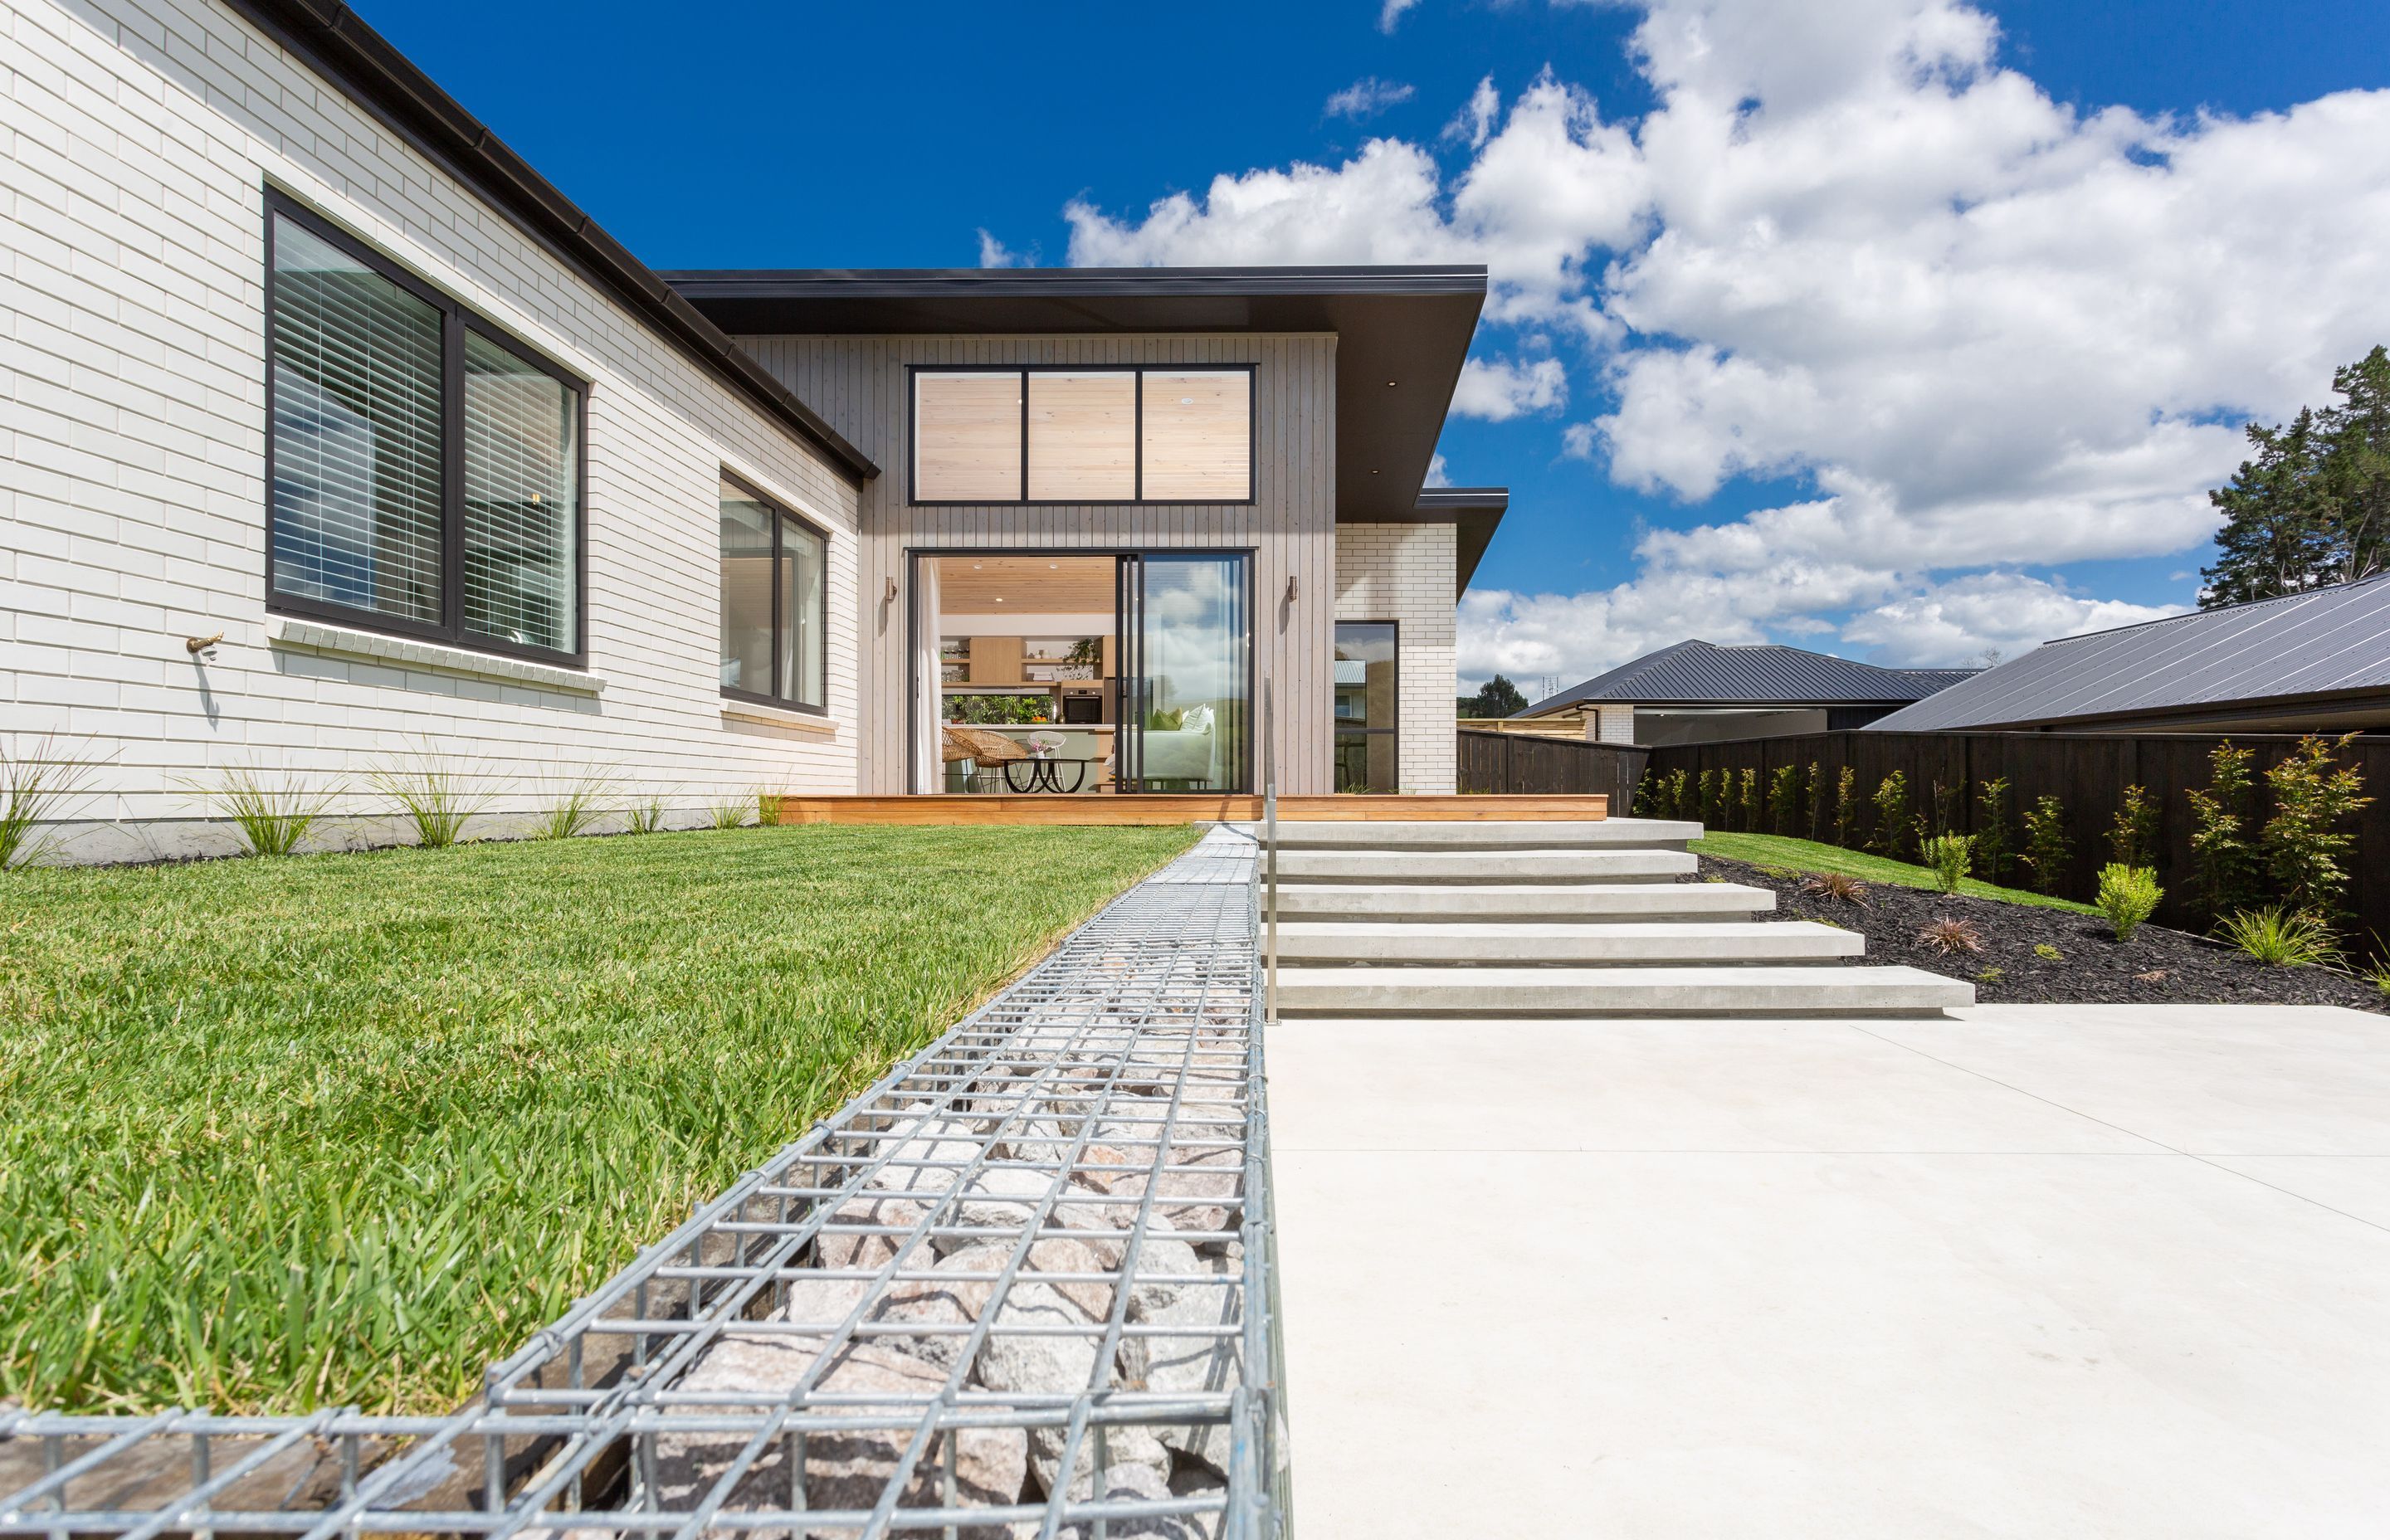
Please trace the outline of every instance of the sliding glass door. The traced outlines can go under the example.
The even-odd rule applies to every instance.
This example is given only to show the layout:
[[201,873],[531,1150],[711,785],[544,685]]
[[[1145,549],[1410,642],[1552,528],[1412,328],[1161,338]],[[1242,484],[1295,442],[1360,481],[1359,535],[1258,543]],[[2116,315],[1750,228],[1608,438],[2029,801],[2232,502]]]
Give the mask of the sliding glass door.
[[1125,654],[1121,670],[1117,789],[1134,792],[1242,792],[1250,789],[1253,687],[1249,560],[1244,555],[1135,555],[1120,558],[1119,629]]

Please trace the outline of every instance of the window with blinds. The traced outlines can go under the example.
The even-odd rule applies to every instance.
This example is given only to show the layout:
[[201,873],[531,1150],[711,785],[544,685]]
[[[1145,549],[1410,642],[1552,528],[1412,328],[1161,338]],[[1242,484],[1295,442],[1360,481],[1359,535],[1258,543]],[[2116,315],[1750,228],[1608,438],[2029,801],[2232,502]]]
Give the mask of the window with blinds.
[[1249,503],[1253,500],[1253,366],[1104,367],[1102,366],[919,367],[912,373],[912,501],[922,504],[975,505],[1020,504]]
[[726,696],[811,711],[821,711],[826,703],[826,542],[821,533],[725,474],[720,488],[719,545],[721,596],[721,689]]
[[581,654],[583,386],[500,337],[458,305],[283,199],[269,199],[268,263],[270,458],[268,595],[272,607],[480,648],[577,661]]

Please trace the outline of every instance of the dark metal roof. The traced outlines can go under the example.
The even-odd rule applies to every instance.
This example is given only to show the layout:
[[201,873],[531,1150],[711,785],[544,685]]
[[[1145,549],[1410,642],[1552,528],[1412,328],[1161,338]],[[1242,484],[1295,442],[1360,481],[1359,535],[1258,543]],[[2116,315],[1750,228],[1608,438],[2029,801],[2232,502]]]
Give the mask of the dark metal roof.
[[1345,522],[1397,521],[1412,517],[1484,298],[1487,274],[1481,264],[1410,266],[676,271],[661,276],[726,331],[741,336],[1317,332],[1336,335],[1338,519]]
[[2216,716],[2258,705],[2390,691],[2390,575],[2353,584],[2174,617],[2055,641],[1870,725],[1874,729],[1905,730],[2027,726],[2163,715]]
[[1497,487],[1432,487],[1421,490],[1412,515],[1403,522],[1452,522],[1456,527],[1456,600],[1464,594],[1509,506],[1509,489]]
[[1896,704],[1912,701],[1969,676],[1974,671],[1891,669],[1781,645],[1719,646],[1690,639],[1650,653],[1515,713],[1527,718],[1578,704],[1807,706]]
[[320,0],[227,0],[234,9],[476,195],[515,227],[616,300],[681,352],[830,457],[855,481],[878,475],[878,468],[692,306],[345,5]]

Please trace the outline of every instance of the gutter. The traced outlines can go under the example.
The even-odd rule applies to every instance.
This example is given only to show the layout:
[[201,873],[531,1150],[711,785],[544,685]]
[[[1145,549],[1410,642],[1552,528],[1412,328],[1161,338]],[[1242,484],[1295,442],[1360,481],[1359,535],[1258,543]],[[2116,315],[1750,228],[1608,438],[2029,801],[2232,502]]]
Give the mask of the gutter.
[[681,352],[835,463],[855,486],[880,474],[880,468],[756,362],[344,4],[313,0],[224,0],[226,5],[508,219],[517,229],[597,287],[623,302]]

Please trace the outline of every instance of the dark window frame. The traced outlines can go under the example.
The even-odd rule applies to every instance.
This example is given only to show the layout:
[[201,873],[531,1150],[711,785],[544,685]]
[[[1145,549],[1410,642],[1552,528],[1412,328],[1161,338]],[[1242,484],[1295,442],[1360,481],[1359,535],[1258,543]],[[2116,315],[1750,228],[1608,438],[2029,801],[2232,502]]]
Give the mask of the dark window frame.
[[[820,541],[824,591],[821,645],[823,701],[812,702],[776,693],[759,693],[722,685],[719,692],[724,699],[826,718],[828,712],[828,645],[830,629],[829,582],[830,536],[828,531],[778,498],[764,493],[748,481],[725,468],[720,472],[721,482],[738,488],[758,506],[772,513],[772,578],[768,584],[772,602],[771,641],[770,648],[772,684],[778,688],[782,654],[780,633],[788,619],[782,612],[786,597],[778,571],[783,556],[783,520],[798,524]],[[717,639],[717,666],[722,647]]]
[[[1126,365],[1053,363],[1029,364],[913,364],[906,366],[905,409],[907,505],[925,507],[1223,507],[1256,506],[1259,500],[1258,362],[1185,362]],[[1029,405],[1026,376],[1039,373],[1133,376],[1134,497],[1124,499],[1033,499],[1029,497]],[[1144,497],[1143,433],[1144,376],[1148,374],[1236,373],[1248,375],[1248,481],[1242,498],[1157,499]],[[1009,374],[1022,377],[1020,497],[1002,499],[922,499],[919,494],[918,378],[923,374]]]
[[[1343,618],[1331,621],[1330,741],[1331,767],[1333,771],[1336,739],[1344,736],[1368,737],[1385,736],[1394,738],[1398,776],[1401,759],[1400,742],[1402,657],[1401,622],[1391,619]],[[1348,626],[1382,626],[1390,632],[1394,647],[1394,662],[1396,672],[1391,723],[1385,726],[1347,726],[1335,714],[1333,672],[1336,630]]]
[[[516,658],[583,670],[587,666],[588,591],[588,405],[592,384],[289,196],[269,187],[265,190],[263,239],[264,596],[267,611],[320,620],[344,626],[491,655]],[[441,472],[441,623],[428,624],[342,604],[277,594],[275,584],[276,450],[275,407],[276,227],[277,219],[287,219],[441,313],[442,468]],[[469,631],[463,625],[465,337],[469,330],[572,391],[575,396],[574,623],[572,650],[547,648]]]

